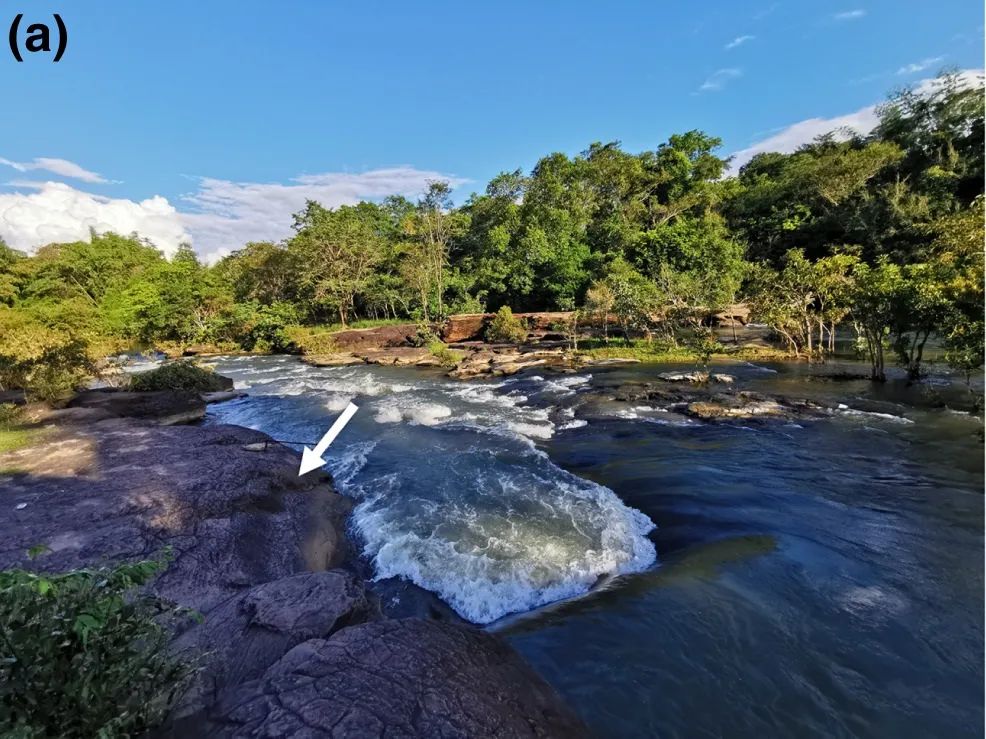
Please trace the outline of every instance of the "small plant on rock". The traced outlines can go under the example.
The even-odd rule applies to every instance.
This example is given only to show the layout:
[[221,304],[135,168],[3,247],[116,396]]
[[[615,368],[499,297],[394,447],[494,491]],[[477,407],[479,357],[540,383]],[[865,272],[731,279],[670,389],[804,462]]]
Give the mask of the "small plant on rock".
[[491,321],[486,331],[486,340],[491,343],[521,343],[527,338],[527,329],[519,319],[515,317],[509,306],[502,306]]

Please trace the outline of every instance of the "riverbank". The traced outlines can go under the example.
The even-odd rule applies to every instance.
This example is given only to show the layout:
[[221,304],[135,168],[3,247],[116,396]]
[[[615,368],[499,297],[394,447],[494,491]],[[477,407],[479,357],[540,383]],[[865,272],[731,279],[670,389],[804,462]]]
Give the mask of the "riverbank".
[[[152,586],[156,593],[203,614],[202,624],[187,623],[176,636],[174,648],[204,663],[193,688],[182,698],[163,734],[183,737],[255,734],[371,735],[572,736],[585,729],[541,678],[498,638],[459,623],[386,618],[374,593],[366,591],[345,532],[351,501],[336,492],[329,476],[321,472],[298,479],[298,455],[263,433],[233,425],[182,425],[199,403],[180,393],[142,403],[139,412],[123,413],[128,393],[101,393],[115,402],[83,402],[61,410],[27,409],[42,434],[17,450],[0,454],[0,489],[6,514],[0,519],[0,565],[63,571],[101,563],[144,559],[170,547],[175,558]],[[25,551],[43,543],[49,554],[29,563]]]

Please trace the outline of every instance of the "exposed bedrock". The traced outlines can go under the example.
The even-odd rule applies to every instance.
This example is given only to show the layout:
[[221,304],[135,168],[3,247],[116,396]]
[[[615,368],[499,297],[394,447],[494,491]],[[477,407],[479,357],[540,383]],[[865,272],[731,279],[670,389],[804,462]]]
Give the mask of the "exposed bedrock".
[[[151,587],[156,593],[202,613],[202,623],[187,622],[172,644],[178,652],[194,657],[202,668],[166,723],[153,736],[329,736],[564,737],[580,735],[585,730],[559,697],[499,638],[462,624],[419,619],[384,620],[377,597],[367,592],[362,579],[342,567],[353,562],[344,532],[350,501],[334,492],[327,474],[317,473],[298,478],[298,455],[259,432],[235,426],[162,426],[149,419],[106,417],[108,408],[76,407],[47,415],[48,426],[30,447],[0,455],[0,567],[22,566],[55,571],[151,557],[170,547],[174,557]],[[27,560],[26,550],[41,543],[51,550],[37,560]]]
[[214,725],[212,736],[401,737],[578,737],[587,734],[583,724],[557,697],[551,688],[523,662],[512,649],[496,637],[469,627],[418,619],[375,621],[347,628],[328,639],[313,639],[297,645],[270,667],[260,679],[243,684],[218,707],[225,723]]

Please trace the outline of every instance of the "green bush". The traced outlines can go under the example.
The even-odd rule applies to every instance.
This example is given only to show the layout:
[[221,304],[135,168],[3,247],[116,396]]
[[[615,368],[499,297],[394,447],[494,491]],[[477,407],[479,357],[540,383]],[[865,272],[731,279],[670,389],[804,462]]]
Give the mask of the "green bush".
[[503,306],[498,311],[487,328],[486,333],[486,340],[492,343],[519,343],[525,341],[527,334],[527,329],[519,319],[513,315],[512,310],[507,306]]
[[430,347],[436,342],[441,343],[440,339],[433,330],[429,324],[421,324],[417,326],[415,335],[409,338],[410,344],[415,347]]
[[439,340],[434,340],[428,344],[428,348],[431,354],[438,359],[442,366],[448,368],[452,368],[458,365],[464,355],[460,352],[449,349],[448,346]]
[[190,361],[174,361],[153,370],[137,374],[132,377],[129,384],[130,391],[186,390],[202,392],[211,392],[225,390],[227,386],[220,377],[211,370],[197,365]]
[[168,654],[168,622],[188,613],[158,598],[141,593],[139,589],[164,567],[162,559],[61,574],[37,574],[19,569],[0,571],[0,736],[28,739],[47,737],[104,738],[139,735],[162,720],[194,671],[191,665]]

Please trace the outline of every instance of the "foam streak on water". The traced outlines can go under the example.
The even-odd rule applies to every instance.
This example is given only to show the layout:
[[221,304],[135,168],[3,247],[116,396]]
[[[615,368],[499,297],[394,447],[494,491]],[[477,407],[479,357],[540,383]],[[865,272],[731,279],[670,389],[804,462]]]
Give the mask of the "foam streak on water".
[[217,370],[251,386],[248,399],[213,407],[217,420],[260,428],[277,438],[316,439],[350,399],[361,410],[328,452],[328,465],[340,490],[356,501],[352,523],[379,578],[402,577],[438,594],[462,616],[476,623],[489,623],[505,615],[585,593],[603,576],[640,571],[655,563],[655,548],[646,535],[655,526],[646,515],[625,505],[612,490],[558,468],[536,444],[561,430],[578,428],[568,413],[551,420],[556,403],[573,399],[590,377],[580,375],[547,379],[540,377],[468,384],[414,371],[367,367],[314,368],[278,358],[256,358],[250,361],[220,362]]

